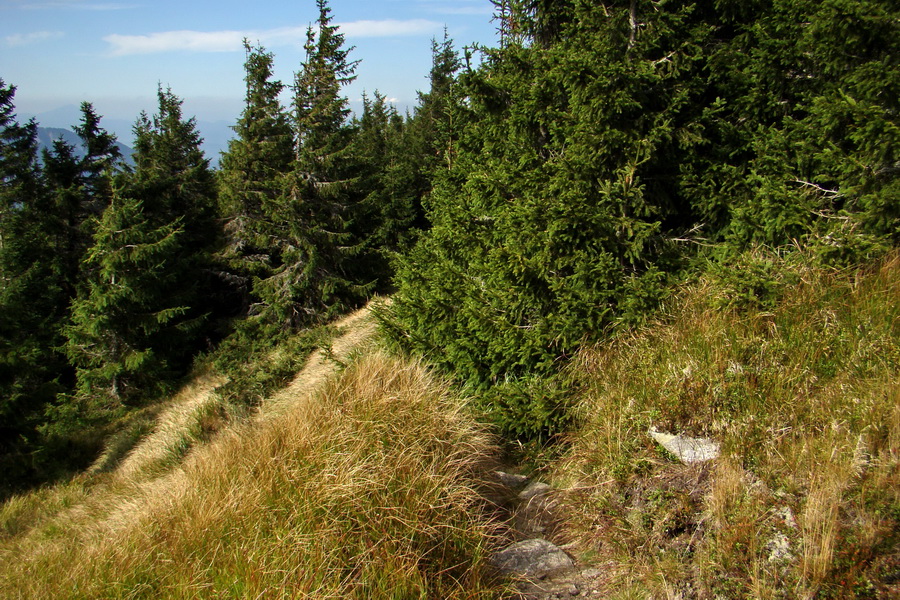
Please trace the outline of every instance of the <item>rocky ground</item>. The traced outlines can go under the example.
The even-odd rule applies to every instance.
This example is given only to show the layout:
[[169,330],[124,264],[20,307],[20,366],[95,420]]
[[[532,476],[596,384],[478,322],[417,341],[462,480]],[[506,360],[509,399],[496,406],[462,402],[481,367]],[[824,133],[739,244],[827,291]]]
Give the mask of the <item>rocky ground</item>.
[[[587,564],[580,561],[574,552],[575,545],[565,539],[559,493],[546,483],[525,476],[497,470],[495,476],[498,491],[495,500],[508,514],[508,519],[515,541],[492,558],[493,565],[501,572],[518,580],[518,597],[514,600],[557,600],[567,598],[607,598],[616,564],[598,563]],[[694,490],[698,495],[704,488],[701,482],[707,479],[707,471],[703,465],[719,455],[719,445],[711,440],[668,434],[653,430],[649,434],[655,441],[679,461],[673,465],[674,474],[669,483],[677,489]]]
[[517,586],[518,594],[513,600],[555,600],[567,598],[605,598],[605,575],[608,571],[601,565],[582,564],[567,551],[571,546],[564,543],[558,545],[553,541],[560,542],[560,519],[554,490],[548,484],[520,475],[497,470],[496,477],[501,503],[509,513],[509,523],[516,541],[493,556],[492,562],[498,570],[518,580]]

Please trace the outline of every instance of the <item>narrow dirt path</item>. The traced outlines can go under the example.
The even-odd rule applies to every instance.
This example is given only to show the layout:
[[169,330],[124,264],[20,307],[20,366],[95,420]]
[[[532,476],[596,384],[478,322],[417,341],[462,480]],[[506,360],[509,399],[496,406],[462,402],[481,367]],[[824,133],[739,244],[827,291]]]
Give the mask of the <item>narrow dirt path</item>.
[[[92,535],[101,537],[133,524],[142,514],[149,514],[185,494],[189,486],[184,467],[200,453],[214,451],[217,439],[188,450],[175,465],[161,471],[153,466],[164,462],[187,430],[194,426],[208,407],[218,401],[215,389],[227,381],[219,376],[201,376],[180,390],[160,413],[154,431],[137,443],[112,472],[80,502],[52,518],[61,522],[73,521],[93,522]],[[262,403],[253,419],[259,423],[274,419],[286,412],[293,403],[316,392],[350,355],[372,339],[378,327],[369,305],[333,324],[342,332],[332,343],[329,350],[319,349],[313,353],[291,383]],[[236,435],[247,423],[237,422],[220,431],[217,436]]]
[[600,599],[609,597],[609,590],[607,584],[613,565],[584,564],[571,551],[575,547],[565,538],[564,516],[560,508],[560,492],[539,480],[513,474],[517,469],[514,465],[508,470],[494,473],[498,484],[505,492],[500,500],[508,516],[507,521],[513,533],[514,543],[507,550],[521,552],[520,558],[511,558],[509,564],[514,565],[508,574],[519,580],[517,585],[518,593],[508,600],[558,600],[568,598]]
[[333,340],[329,349],[318,349],[312,353],[305,365],[287,386],[262,403],[259,408],[258,419],[263,420],[271,419],[283,414],[291,404],[295,402],[298,395],[312,393],[316,390],[347,361],[352,353],[358,350],[371,340],[377,329],[377,322],[371,313],[371,303],[334,324],[343,333]]

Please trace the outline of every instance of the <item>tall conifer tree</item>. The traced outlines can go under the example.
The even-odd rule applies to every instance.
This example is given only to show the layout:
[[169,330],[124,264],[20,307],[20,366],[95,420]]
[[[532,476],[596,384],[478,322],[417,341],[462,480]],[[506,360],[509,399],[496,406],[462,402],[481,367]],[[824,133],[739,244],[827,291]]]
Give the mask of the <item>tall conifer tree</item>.
[[216,238],[214,214],[215,189],[207,158],[203,156],[194,120],[182,118],[181,101],[170,90],[158,90],[159,112],[152,118],[142,114],[135,126],[136,144],[135,171],[116,188],[113,201],[104,213],[85,263],[89,282],[73,306],[72,324],[67,329],[67,353],[78,369],[78,398],[98,417],[97,410],[119,407],[171,383],[171,379],[184,371],[196,345],[205,315],[203,295],[210,281],[209,255]]
[[[414,114],[403,122],[376,92],[374,101],[365,102],[363,117],[359,124],[358,154],[362,163],[375,168],[377,182],[370,184],[371,193],[363,206],[376,211],[367,219],[374,219],[375,226],[371,230],[374,238],[367,243],[384,249],[389,255],[409,249],[420,233],[429,227],[424,208],[435,181],[450,169],[456,153],[456,144],[467,114],[454,88],[461,61],[446,30],[442,41],[432,40],[432,65],[428,78],[430,84],[427,92],[421,93]],[[372,209],[375,203],[381,208]]]
[[358,197],[350,214],[350,230],[361,250],[350,271],[358,281],[376,280],[379,290],[389,289],[391,273],[388,257],[409,245],[417,217],[415,198],[410,187],[409,170],[403,168],[417,159],[406,153],[409,149],[403,146],[405,127],[403,120],[382,94],[376,91],[373,99],[363,94],[363,111],[361,117],[355,120],[356,130],[351,151],[357,165],[355,186]]
[[367,288],[350,280],[346,267],[346,259],[359,251],[347,230],[348,212],[354,198],[353,163],[349,148],[352,132],[347,120],[349,114],[348,101],[341,94],[341,87],[353,81],[357,62],[348,59],[351,48],[344,48],[344,37],[333,24],[327,0],[316,0],[319,14],[315,28],[310,27],[307,34],[306,59],[295,78],[293,106],[296,157],[293,170],[287,179],[282,201],[271,205],[268,211],[269,236],[275,249],[272,274],[257,284],[256,291],[264,302],[270,319],[289,329],[329,317],[361,299]]
[[81,228],[86,239],[90,239],[94,232],[97,223],[111,200],[113,177],[121,166],[122,156],[115,136],[101,126],[101,118],[90,103],[84,102],[81,106],[81,122],[73,128],[80,139],[84,154],[80,160],[80,184],[82,188],[83,200],[79,218]]
[[674,175],[670,162],[678,153],[673,141],[691,88],[681,85],[682,72],[655,67],[655,45],[679,25],[678,15],[659,18],[652,32],[630,45],[629,5],[617,7],[612,18],[603,7],[583,8],[575,18],[568,3],[546,5],[536,17],[532,40],[489,51],[482,68],[462,74],[461,83],[471,121],[464,125],[450,169],[438,179],[430,201],[432,228],[401,266],[397,312],[408,325],[410,343],[482,385],[538,370],[549,370],[590,332],[601,331],[636,287],[651,297],[660,278],[656,264],[671,250],[661,229],[677,203],[669,191]]
[[[62,328],[68,317],[69,306],[81,282],[80,263],[84,257],[99,211],[110,201],[109,183],[119,154],[114,138],[100,128],[98,117],[89,104],[82,105],[82,124],[75,128],[82,141],[83,155],[59,138],[43,154],[43,168],[39,170],[35,161],[36,147],[34,124],[23,127],[12,125],[8,118],[4,119],[7,135],[18,129],[17,163],[25,168],[17,172],[4,169],[11,197],[16,197],[6,214],[3,237],[6,242],[0,252],[5,278],[0,294],[2,343],[6,348],[2,379],[3,396],[19,406],[18,433],[21,451],[45,450],[40,455],[48,460],[46,428],[59,412],[50,408],[55,397],[72,389],[74,374],[60,350],[64,343]],[[22,475],[28,475],[21,469],[29,468],[46,473],[52,465],[22,459],[17,466]]]
[[273,81],[273,56],[260,46],[253,47],[245,40],[246,59],[245,65],[246,98],[244,110],[235,128],[236,138],[229,142],[228,150],[223,154],[220,170],[220,205],[226,220],[225,231],[227,244],[225,254],[229,275],[240,288],[245,312],[254,301],[251,297],[253,279],[263,280],[270,276],[277,244],[270,236],[273,228],[267,220],[277,205],[285,201],[286,176],[292,171],[294,156],[293,136],[289,118],[280,103],[279,96],[284,87],[280,81]]
[[60,139],[55,140],[52,150],[43,152],[43,180],[48,194],[52,216],[47,230],[59,274],[60,282],[66,293],[62,308],[66,308],[74,296],[81,276],[80,265],[92,240],[99,219],[112,198],[112,180],[121,158],[115,137],[100,126],[100,119],[90,103],[82,103],[82,121],[74,128],[80,139],[80,151]]
[[59,263],[53,250],[54,214],[51,198],[44,190],[37,158],[37,125],[33,120],[23,125],[16,122],[14,101],[16,88],[0,81],[0,466],[5,480],[0,485],[32,476],[34,466],[29,456],[39,445],[38,427],[43,422],[43,409],[64,386],[65,364],[55,347],[59,345],[58,323],[65,296],[58,272]]
[[413,120],[412,129],[419,138],[419,143],[422,147],[420,156],[424,162],[420,167],[421,174],[430,182],[440,171],[449,169],[452,165],[457,139],[463,128],[465,113],[461,106],[461,98],[455,95],[454,87],[457,75],[462,65],[451,39],[445,30],[441,43],[433,39],[431,44],[432,64],[429,74],[429,92],[419,95],[419,101]]

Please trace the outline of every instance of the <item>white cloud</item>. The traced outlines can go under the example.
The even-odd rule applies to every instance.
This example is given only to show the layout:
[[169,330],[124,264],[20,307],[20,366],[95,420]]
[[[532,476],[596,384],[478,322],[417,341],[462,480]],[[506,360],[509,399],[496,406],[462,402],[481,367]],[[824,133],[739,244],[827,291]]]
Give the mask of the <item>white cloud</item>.
[[[307,27],[285,27],[270,30],[252,31],[218,31],[206,32],[187,30],[160,32],[143,35],[126,35],[112,34],[103,38],[111,47],[111,54],[117,56],[178,51],[203,52],[219,52],[238,51],[242,49],[242,41],[245,37],[253,42],[257,41],[267,46],[276,46],[294,43],[301,44],[305,42]],[[443,26],[439,23],[422,19],[413,20],[363,20],[337,24],[341,32],[349,38],[382,37],[393,37],[434,33]]]
[[47,41],[53,39],[57,39],[64,36],[64,32],[52,31],[41,31],[24,34],[14,34],[5,37],[6,46],[20,46]]
[[241,49],[242,40],[246,34],[239,31],[202,32],[186,30],[162,32],[145,35],[124,35],[114,34],[106,36],[102,39],[111,45],[111,54],[118,56],[136,54],[148,54],[172,51],[217,52],[237,51]]

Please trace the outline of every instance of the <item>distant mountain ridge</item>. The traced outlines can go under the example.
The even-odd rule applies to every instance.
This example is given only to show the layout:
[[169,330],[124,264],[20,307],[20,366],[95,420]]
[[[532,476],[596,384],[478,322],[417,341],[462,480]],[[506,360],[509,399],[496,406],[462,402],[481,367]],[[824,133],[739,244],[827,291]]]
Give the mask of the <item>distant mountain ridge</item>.
[[[217,168],[221,153],[227,150],[228,142],[235,136],[232,120],[196,120],[196,126],[198,131],[203,139],[201,146],[212,167]],[[19,113],[19,119],[21,123],[33,117],[39,124],[41,129],[54,130],[65,129],[71,136],[71,124],[78,123],[81,117],[80,108],[76,105],[66,105],[53,110],[37,114],[31,113]],[[133,139],[133,132],[134,120],[102,117],[100,126],[109,132],[115,134],[118,139],[130,144]]]
[[[75,148],[75,156],[80,157],[84,156],[85,152],[80,138],[76,133],[70,130],[62,128],[44,127],[37,127],[37,138],[40,151],[45,150],[52,151],[54,140],[61,139]],[[125,162],[130,165],[134,164],[133,159],[134,150],[130,147],[122,143],[117,141],[116,144]]]

